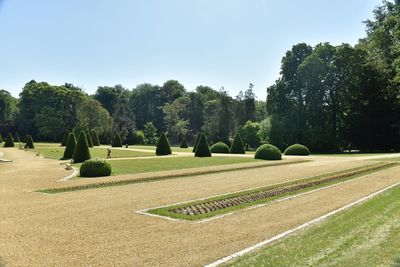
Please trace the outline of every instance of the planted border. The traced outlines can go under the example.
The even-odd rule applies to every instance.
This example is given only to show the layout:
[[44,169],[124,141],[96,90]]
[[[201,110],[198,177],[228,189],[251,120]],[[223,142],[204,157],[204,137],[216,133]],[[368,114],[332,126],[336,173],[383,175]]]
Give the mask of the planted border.
[[311,161],[309,160],[300,160],[298,161],[289,161],[270,164],[266,164],[254,165],[253,164],[249,166],[231,167],[229,169],[211,170],[202,170],[179,174],[161,175],[148,176],[139,178],[111,181],[95,183],[65,187],[53,188],[36,190],[36,192],[46,193],[51,194],[67,192],[85,190],[116,186],[120,186],[132,184],[150,182],[163,180],[170,179],[187,177],[219,173],[237,171],[249,169],[253,169],[271,167],[285,165],[303,163]]
[[272,200],[326,186],[347,180],[351,180],[360,176],[397,166],[397,163],[380,163],[375,164],[313,177],[309,177],[294,181],[239,192],[225,195],[191,202],[182,204],[174,205],[148,210],[148,213],[175,218],[189,220],[194,220],[206,218],[254,205],[272,201]]

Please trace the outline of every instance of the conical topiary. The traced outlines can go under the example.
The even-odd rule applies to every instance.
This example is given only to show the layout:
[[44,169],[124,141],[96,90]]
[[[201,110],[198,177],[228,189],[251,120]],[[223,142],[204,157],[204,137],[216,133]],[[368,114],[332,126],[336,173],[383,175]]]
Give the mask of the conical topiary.
[[3,143],[3,139],[1,133],[0,134],[0,144]]
[[91,133],[92,140],[93,146],[100,146],[100,143],[98,135],[96,131],[92,130]]
[[4,147],[14,147],[15,145],[14,146],[14,141],[13,137],[11,133],[10,132],[5,140]]
[[20,143],[21,142],[18,132],[16,132],[15,135],[14,141],[18,143]]
[[63,159],[71,159],[73,155],[76,145],[76,139],[74,133],[70,133],[67,142],[66,147],[64,151]]
[[200,131],[197,135],[193,148],[192,152],[194,153],[196,151],[196,147],[197,147],[199,141],[202,134]]
[[86,135],[84,131],[81,131],[74,151],[73,156],[74,163],[80,163],[91,158],[87,139]]
[[93,146],[93,144],[92,139],[90,134],[86,133],[85,133],[87,138],[88,144],[88,145],[91,149]]
[[235,154],[245,154],[245,151],[242,139],[240,135],[241,134],[236,134],[233,141],[230,149],[230,153]]
[[181,143],[180,148],[188,148],[188,145],[185,137],[184,137]]
[[34,149],[34,145],[33,140],[31,135],[27,135],[26,141],[26,145],[25,147],[30,149]]
[[120,147],[124,146],[122,144],[121,138],[119,134],[116,134],[114,138],[112,143],[112,147]]
[[201,134],[195,153],[195,157],[211,157],[211,152],[210,152],[207,140],[205,134],[203,134],[205,133]]
[[67,131],[66,131],[63,136],[61,142],[61,146],[66,146],[68,141],[69,136],[69,132]]
[[160,136],[158,140],[156,151],[156,155],[159,156],[172,154],[171,148],[167,137],[165,133],[163,132]]

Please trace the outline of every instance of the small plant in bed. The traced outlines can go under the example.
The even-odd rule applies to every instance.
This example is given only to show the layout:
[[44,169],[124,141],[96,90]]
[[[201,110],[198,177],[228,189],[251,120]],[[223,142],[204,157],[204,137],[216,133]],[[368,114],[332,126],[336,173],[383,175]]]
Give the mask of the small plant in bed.
[[81,165],[80,170],[80,176],[83,177],[97,177],[110,176],[112,171],[110,163],[103,159],[89,159],[91,160],[87,160]]
[[282,158],[281,151],[276,147],[270,144],[266,144],[262,145],[258,148],[257,149],[255,153],[255,159],[270,160],[281,160]]
[[306,146],[299,144],[294,144],[285,149],[287,150],[285,150],[284,154],[287,155],[302,156],[306,156],[310,155],[310,151],[309,150]]

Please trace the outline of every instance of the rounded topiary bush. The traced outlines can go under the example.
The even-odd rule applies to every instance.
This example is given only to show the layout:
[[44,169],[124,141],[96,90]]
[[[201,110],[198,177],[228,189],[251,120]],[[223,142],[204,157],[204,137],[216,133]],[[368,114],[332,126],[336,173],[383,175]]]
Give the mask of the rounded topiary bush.
[[112,169],[110,163],[103,159],[89,159],[91,160],[87,160],[81,165],[80,170],[80,176],[83,177],[95,177],[110,176],[111,174]]
[[228,145],[224,144],[226,143],[220,142],[216,142],[218,143],[213,144],[210,149],[210,152],[213,153],[223,153],[227,154],[230,153],[230,149],[229,149]]
[[91,157],[88,144],[86,135],[84,131],[82,131],[79,136],[74,152],[72,157],[74,161],[74,163],[80,163],[85,161],[91,158]]
[[122,144],[121,138],[119,134],[116,134],[114,138],[112,143],[112,147],[120,147],[124,146]]
[[284,155],[293,155],[302,156],[306,156],[310,155],[310,151],[309,150],[306,146],[299,144],[294,144],[285,149]]
[[243,142],[241,137],[240,134],[236,134],[233,141],[230,149],[230,153],[235,154],[245,154],[245,151]]
[[9,133],[6,139],[5,138],[4,147],[12,147],[16,146],[14,144],[14,139],[11,133]]
[[91,133],[91,135],[93,146],[100,146],[100,143],[98,135],[96,131],[92,130]]
[[264,144],[257,148],[256,152],[255,153],[255,159],[272,160],[280,160],[282,159],[282,155],[280,150],[276,147],[270,144]]
[[66,131],[63,136],[61,142],[61,146],[66,146],[68,141],[69,136],[69,132],[67,131]]
[[165,133],[163,132],[160,136],[158,140],[156,151],[156,155],[159,156],[168,155],[172,154],[171,148],[167,137]]
[[25,147],[30,149],[34,149],[35,148],[34,145],[33,140],[31,135],[27,135],[26,142],[26,143]]
[[211,157],[211,154],[206,137],[204,133],[202,134],[201,135],[199,141],[197,145],[195,153],[195,157]]
[[71,159],[73,155],[75,148],[76,144],[76,140],[75,135],[74,133],[70,133],[67,142],[66,147],[64,151],[63,158],[61,159]]
[[188,148],[188,144],[187,143],[186,138],[183,138],[183,139],[180,145],[180,148]]

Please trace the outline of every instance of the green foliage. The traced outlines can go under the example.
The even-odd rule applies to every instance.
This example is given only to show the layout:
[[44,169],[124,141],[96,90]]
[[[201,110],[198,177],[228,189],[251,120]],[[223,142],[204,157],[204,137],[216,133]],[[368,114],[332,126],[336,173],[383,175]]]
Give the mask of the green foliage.
[[235,154],[245,154],[245,151],[242,139],[239,133],[235,135],[234,139],[230,148],[230,153]]
[[199,132],[196,137],[196,139],[192,150],[193,154],[195,152],[201,136],[202,134],[203,133]]
[[293,155],[306,156],[310,155],[310,151],[309,150],[306,146],[299,144],[294,144],[285,149],[284,155]]
[[26,143],[25,147],[30,149],[34,149],[35,148],[34,146],[33,139],[31,135],[27,135]]
[[213,153],[221,153],[228,154],[230,153],[230,149],[229,149],[228,145],[224,144],[226,143],[220,142],[216,142],[218,143],[213,144],[210,149],[210,152]]
[[163,132],[160,136],[158,140],[158,142],[156,150],[156,155],[159,156],[168,155],[172,154],[171,148],[167,137],[165,133]]
[[61,159],[70,159],[74,156],[73,155],[76,145],[76,140],[75,135],[74,133],[70,133],[68,137],[66,148],[65,147],[63,158]]
[[112,144],[112,147],[121,147],[123,146],[120,135],[118,134],[117,133],[114,137]]
[[1,133],[0,134],[0,144],[3,143],[3,139]]
[[184,137],[180,145],[180,148],[188,148],[189,147],[187,143],[186,138]]
[[8,122],[14,120],[17,112],[17,99],[16,99],[8,92],[4,90],[0,90],[0,124]]
[[255,159],[270,160],[281,160],[282,158],[281,151],[276,147],[270,144],[264,144],[257,148],[256,152],[255,153]]
[[185,97],[180,97],[175,100],[171,103],[166,103],[162,108],[164,115],[164,120],[167,132],[171,139],[174,144],[178,143],[179,139],[179,136],[185,136],[188,131],[188,127],[189,121],[183,119],[183,111],[185,110],[187,103],[189,99]]
[[152,122],[148,122],[144,125],[144,129],[143,132],[145,136],[145,140],[147,144],[156,144],[157,142],[157,129]]
[[205,134],[203,134],[205,133],[201,134],[197,147],[195,153],[195,157],[211,157],[211,153],[209,147]]
[[86,135],[84,131],[81,131],[74,151],[73,156],[74,163],[80,163],[85,161],[91,158],[91,157],[88,144]]
[[11,133],[10,132],[5,140],[4,147],[12,147],[16,146],[14,144],[14,139]]
[[89,159],[91,160],[87,160],[81,165],[80,170],[80,176],[83,177],[95,177],[110,176],[111,174],[112,169],[110,163],[103,159]]
[[16,132],[15,135],[14,142],[20,143],[21,142],[18,132]]
[[88,144],[88,145],[91,149],[93,146],[93,142],[90,134],[89,133],[85,133],[87,138]]
[[138,130],[140,131],[134,131],[129,132],[127,140],[127,143],[130,145],[140,145],[145,143],[145,136],[143,132],[143,131]]
[[258,147],[260,144],[261,139],[259,135],[260,129],[261,129],[260,124],[261,123],[251,121],[247,121],[245,125],[239,130],[240,136],[241,136],[244,143],[244,144],[249,145],[252,147]]
[[66,146],[67,144],[68,139],[69,135],[69,133],[70,132],[66,131],[63,136],[61,142],[61,146]]
[[94,130],[92,130],[91,133],[91,135],[93,146],[100,146],[100,143],[98,135],[96,131]]

